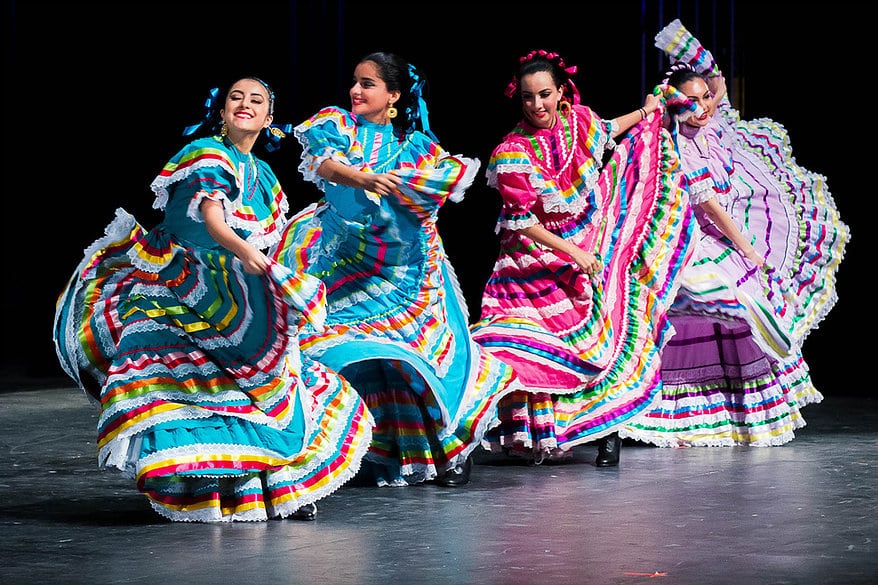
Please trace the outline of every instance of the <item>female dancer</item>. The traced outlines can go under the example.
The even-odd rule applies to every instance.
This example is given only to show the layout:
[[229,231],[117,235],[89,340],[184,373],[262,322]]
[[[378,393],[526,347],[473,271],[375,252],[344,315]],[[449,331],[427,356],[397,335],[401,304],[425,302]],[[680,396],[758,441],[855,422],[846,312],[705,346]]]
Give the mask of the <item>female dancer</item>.
[[656,44],[675,62],[660,90],[665,94],[672,129],[681,155],[685,183],[700,226],[698,252],[685,270],[682,285],[669,314],[677,333],[664,351],[662,400],[657,407],[623,430],[621,435],[664,446],[781,445],[791,440],[804,422],[799,409],[823,398],[813,385],[800,349],[806,337],[837,301],[834,280],[849,234],[821,177],[796,165],[786,133],[780,125],[766,118],[743,122],[728,100],[724,80],[712,56],[676,19],[656,36]]
[[334,491],[356,473],[371,437],[371,421],[360,397],[343,378],[299,352],[298,330],[307,322],[318,326],[325,315],[324,288],[318,279],[283,268],[260,251],[278,241],[289,204],[271,168],[251,153],[260,133],[266,132],[273,147],[283,132],[272,125],[275,96],[268,84],[249,76],[234,82],[219,105],[217,88],[210,93],[205,121],[186,129],[187,134],[208,130],[208,135],[186,144],[165,166],[153,182],[154,207],[164,211],[164,220],[149,232],[120,207],[104,235],[90,246],[57,303],[54,336],[60,363],[100,409],[98,428],[99,465],[118,469],[132,478],[158,514],[175,521],[222,522],[263,520],[274,517],[315,518],[317,500]]
[[[474,338],[486,349],[512,365],[527,389],[505,397],[500,406],[501,425],[486,437],[487,447],[540,460],[572,456],[571,447],[600,438],[596,466],[619,465],[619,427],[652,408],[660,393],[660,353],[669,331],[664,312],[674,296],[678,276],[690,253],[692,213],[675,171],[678,164],[668,132],[661,127],[660,98],[648,94],[642,108],[608,121],[581,103],[572,78],[577,68],[567,66],[558,54],[541,50],[523,56],[506,94],[520,98],[524,117],[494,150],[487,170],[488,182],[502,195],[503,207],[498,223],[501,250],[483,294],[480,320],[473,328]],[[630,129],[617,146],[613,139]],[[612,150],[606,166],[604,152]]]
[[309,328],[304,332],[303,351],[343,374],[362,395],[377,423],[362,480],[381,485],[406,485],[434,479],[444,486],[460,486],[470,481],[471,453],[496,419],[497,401],[516,384],[511,368],[479,349],[469,334],[467,309],[454,271],[446,255],[436,224],[439,209],[447,200],[460,201],[479,170],[479,160],[451,155],[440,146],[429,128],[423,73],[395,54],[377,52],[362,58],[354,70],[350,111],[335,106],[322,109],[293,130],[304,149],[299,171],[324,192],[322,200],[299,213],[286,231],[274,255],[280,262],[318,277],[326,283],[328,312],[325,329]]

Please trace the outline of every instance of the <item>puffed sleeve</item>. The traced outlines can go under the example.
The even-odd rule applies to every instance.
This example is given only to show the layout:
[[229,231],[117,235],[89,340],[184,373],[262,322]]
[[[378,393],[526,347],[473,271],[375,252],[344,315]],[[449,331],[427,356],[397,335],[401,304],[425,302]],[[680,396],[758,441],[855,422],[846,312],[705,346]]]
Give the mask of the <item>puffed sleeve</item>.
[[165,209],[171,193],[179,192],[194,193],[222,194],[229,199],[235,199],[239,194],[241,181],[234,163],[220,141],[212,137],[196,140],[186,145],[166,163],[157,177],[150,184],[156,198],[152,206],[156,209]]
[[518,230],[540,223],[538,219],[531,210],[538,200],[538,189],[534,184],[543,182],[541,173],[535,168],[525,150],[514,143],[505,142],[493,150],[486,172],[489,186],[495,187],[500,192],[503,202],[496,228],[497,232],[502,228]]
[[684,171],[684,185],[693,204],[699,204],[715,197],[723,205],[727,204],[728,195],[731,190],[731,178],[734,172],[734,165],[730,151],[724,143],[722,126],[717,124],[715,118],[698,133],[706,140],[700,148],[698,142],[682,136],[677,137],[681,145],[681,155]]
[[349,112],[334,106],[322,109],[314,115],[294,128],[294,134],[303,149],[298,169],[305,180],[315,183],[321,190],[325,190],[325,179],[317,175],[317,170],[326,159],[332,159],[348,165],[361,163],[364,156],[356,139],[355,120]]

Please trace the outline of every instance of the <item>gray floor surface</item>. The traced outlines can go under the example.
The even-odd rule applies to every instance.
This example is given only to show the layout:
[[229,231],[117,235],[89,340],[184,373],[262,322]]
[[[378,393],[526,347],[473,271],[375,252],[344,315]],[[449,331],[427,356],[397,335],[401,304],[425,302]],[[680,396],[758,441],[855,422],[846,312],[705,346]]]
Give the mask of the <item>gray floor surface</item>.
[[878,485],[878,403],[866,398],[829,397],[802,410],[808,424],[785,446],[672,449],[625,442],[619,468],[595,468],[595,446],[579,446],[571,463],[530,466],[479,453],[469,486],[448,489],[431,484],[398,488],[345,486],[320,502],[317,521],[275,520],[261,523],[207,524],[171,523],[156,515],[129,479],[97,468],[95,445],[96,411],[77,388],[61,387],[0,391],[0,583],[71,584],[152,583],[355,584],[663,584],[667,585],[858,584],[878,582],[876,498]]

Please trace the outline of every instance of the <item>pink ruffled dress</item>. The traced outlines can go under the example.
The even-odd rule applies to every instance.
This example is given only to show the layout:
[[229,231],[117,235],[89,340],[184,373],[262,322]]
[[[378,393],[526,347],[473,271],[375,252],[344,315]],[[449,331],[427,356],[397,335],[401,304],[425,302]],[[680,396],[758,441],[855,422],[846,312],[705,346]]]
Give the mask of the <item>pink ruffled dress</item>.
[[[500,252],[482,296],[481,320],[472,327],[475,341],[511,365],[526,388],[502,399],[499,413],[501,424],[486,435],[485,447],[539,459],[568,456],[572,447],[605,436],[653,408],[661,389],[661,351],[671,332],[665,313],[676,292],[680,273],[691,253],[690,240],[695,220],[677,173],[678,162],[669,134],[661,126],[661,115],[654,114],[630,130],[616,146],[610,136],[611,125],[584,105],[573,105],[551,129],[537,129],[524,120],[494,150],[487,169],[488,184],[497,188],[504,202],[499,220]],[[590,278],[568,258],[526,237],[521,230],[538,223],[557,235],[601,256],[604,270]]]

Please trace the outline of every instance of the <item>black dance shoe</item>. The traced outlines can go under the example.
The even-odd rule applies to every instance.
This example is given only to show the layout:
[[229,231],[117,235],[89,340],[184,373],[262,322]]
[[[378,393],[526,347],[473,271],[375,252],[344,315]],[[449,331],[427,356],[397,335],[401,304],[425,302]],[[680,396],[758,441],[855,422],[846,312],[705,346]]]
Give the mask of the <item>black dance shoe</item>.
[[470,475],[473,465],[472,457],[468,457],[464,462],[447,471],[442,475],[436,478],[435,482],[439,485],[446,487],[459,487],[468,484],[470,480]]
[[596,467],[612,467],[619,466],[621,445],[622,441],[617,432],[615,432],[598,440],[598,453],[595,462]]
[[316,519],[317,511],[316,503],[310,503],[302,506],[291,514],[292,519],[304,521],[311,521]]

